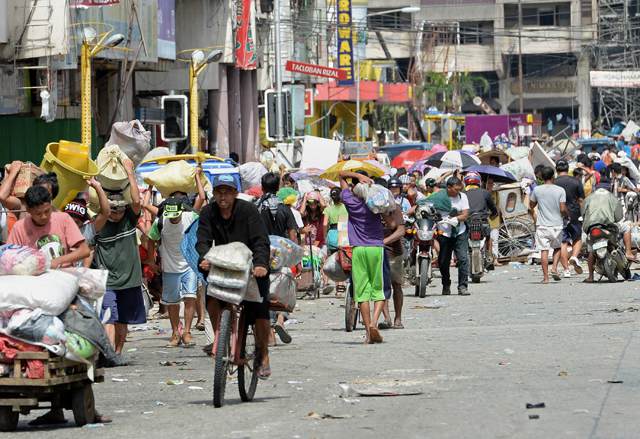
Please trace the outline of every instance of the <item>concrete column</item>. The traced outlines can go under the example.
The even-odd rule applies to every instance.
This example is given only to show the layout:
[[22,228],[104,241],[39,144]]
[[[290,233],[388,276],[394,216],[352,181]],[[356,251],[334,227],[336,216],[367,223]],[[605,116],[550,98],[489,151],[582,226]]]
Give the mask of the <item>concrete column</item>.
[[592,95],[590,83],[590,65],[588,56],[583,56],[579,60],[577,68],[577,96],[579,104],[579,127],[580,131],[584,130],[588,130],[589,136],[591,135],[592,105]]
[[510,112],[508,107],[510,106],[512,96],[510,90],[510,86],[511,78],[507,78],[503,79],[499,79],[499,100],[501,107],[500,114],[509,114]]
[[240,78],[239,71],[233,64],[227,65],[228,95],[228,118],[229,152],[237,152],[241,163],[245,162],[244,157],[244,153],[242,145],[241,124]]
[[240,87],[239,85],[240,93],[241,133],[241,143],[238,147],[243,151],[237,153],[243,158],[243,162],[251,161],[251,157],[253,156],[253,143],[254,139],[252,130],[254,113],[253,108],[253,101],[252,97],[253,87],[251,76],[251,71],[247,70],[240,70],[239,73]]
[[210,148],[210,152],[214,153],[220,157],[225,158],[229,156],[230,149],[229,128],[228,82],[227,77],[227,67],[223,64],[218,64],[219,74],[219,89],[210,91],[209,94],[209,110],[210,142],[213,143],[213,148]]

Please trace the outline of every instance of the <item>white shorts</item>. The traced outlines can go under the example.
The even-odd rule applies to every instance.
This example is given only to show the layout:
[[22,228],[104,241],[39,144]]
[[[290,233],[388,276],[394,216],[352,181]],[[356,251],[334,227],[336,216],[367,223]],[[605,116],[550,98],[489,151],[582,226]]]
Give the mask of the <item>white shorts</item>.
[[541,251],[547,251],[553,249],[561,248],[562,244],[563,231],[563,227],[561,226],[545,227],[547,226],[536,226],[536,241],[537,249]]

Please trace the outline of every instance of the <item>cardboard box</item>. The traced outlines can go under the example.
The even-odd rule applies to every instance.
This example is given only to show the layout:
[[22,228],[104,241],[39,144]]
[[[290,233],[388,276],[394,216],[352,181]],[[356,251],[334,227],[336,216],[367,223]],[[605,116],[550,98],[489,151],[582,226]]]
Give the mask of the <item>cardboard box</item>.
[[[46,172],[30,162],[25,162],[22,166],[12,188],[11,195],[21,198],[25,196],[27,189],[31,187],[35,178],[45,173]],[[5,177],[9,174],[10,165],[5,165]]]
[[337,228],[338,232],[338,246],[342,247],[343,246],[349,246],[348,231],[348,215],[339,215],[338,218]]

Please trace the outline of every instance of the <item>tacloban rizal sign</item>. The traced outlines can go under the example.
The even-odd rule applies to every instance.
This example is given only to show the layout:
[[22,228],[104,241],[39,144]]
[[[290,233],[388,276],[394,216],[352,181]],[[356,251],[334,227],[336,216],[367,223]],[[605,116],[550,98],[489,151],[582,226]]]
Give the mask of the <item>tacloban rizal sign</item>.
[[640,87],[640,71],[590,71],[590,85],[593,87]]
[[317,65],[293,61],[287,61],[286,70],[292,72],[325,77],[338,80],[346,79],[348,73],[344,70]]

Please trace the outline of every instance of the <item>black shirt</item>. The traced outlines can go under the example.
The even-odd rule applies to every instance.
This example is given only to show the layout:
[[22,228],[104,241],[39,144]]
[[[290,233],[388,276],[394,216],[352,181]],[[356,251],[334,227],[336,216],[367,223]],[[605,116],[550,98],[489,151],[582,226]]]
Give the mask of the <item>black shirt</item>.
[[283,204],[278,205],[276,217],[274,218],[271,212],[268,208],[260,209],[260,213],[266,228],[269,235],[275,235],[289,239],[289,229],[297,230],[298,227],[294,216],[289,206]]
[[555,178],[554,184],[563,188],[566,194],[566,207],[570,217],[571,223],[575,224],[579,222],[578,219],[581,215],[579,198],[586,198],[582,182],[577,178],[567,175],[562,175]]
[[490,213],[494,216],[498,214],[497,208],[490,193],[486,189],[480,188],[473,188],[465,192],[469,203],[469,215],[480,214],[483,220],[488,218]]

